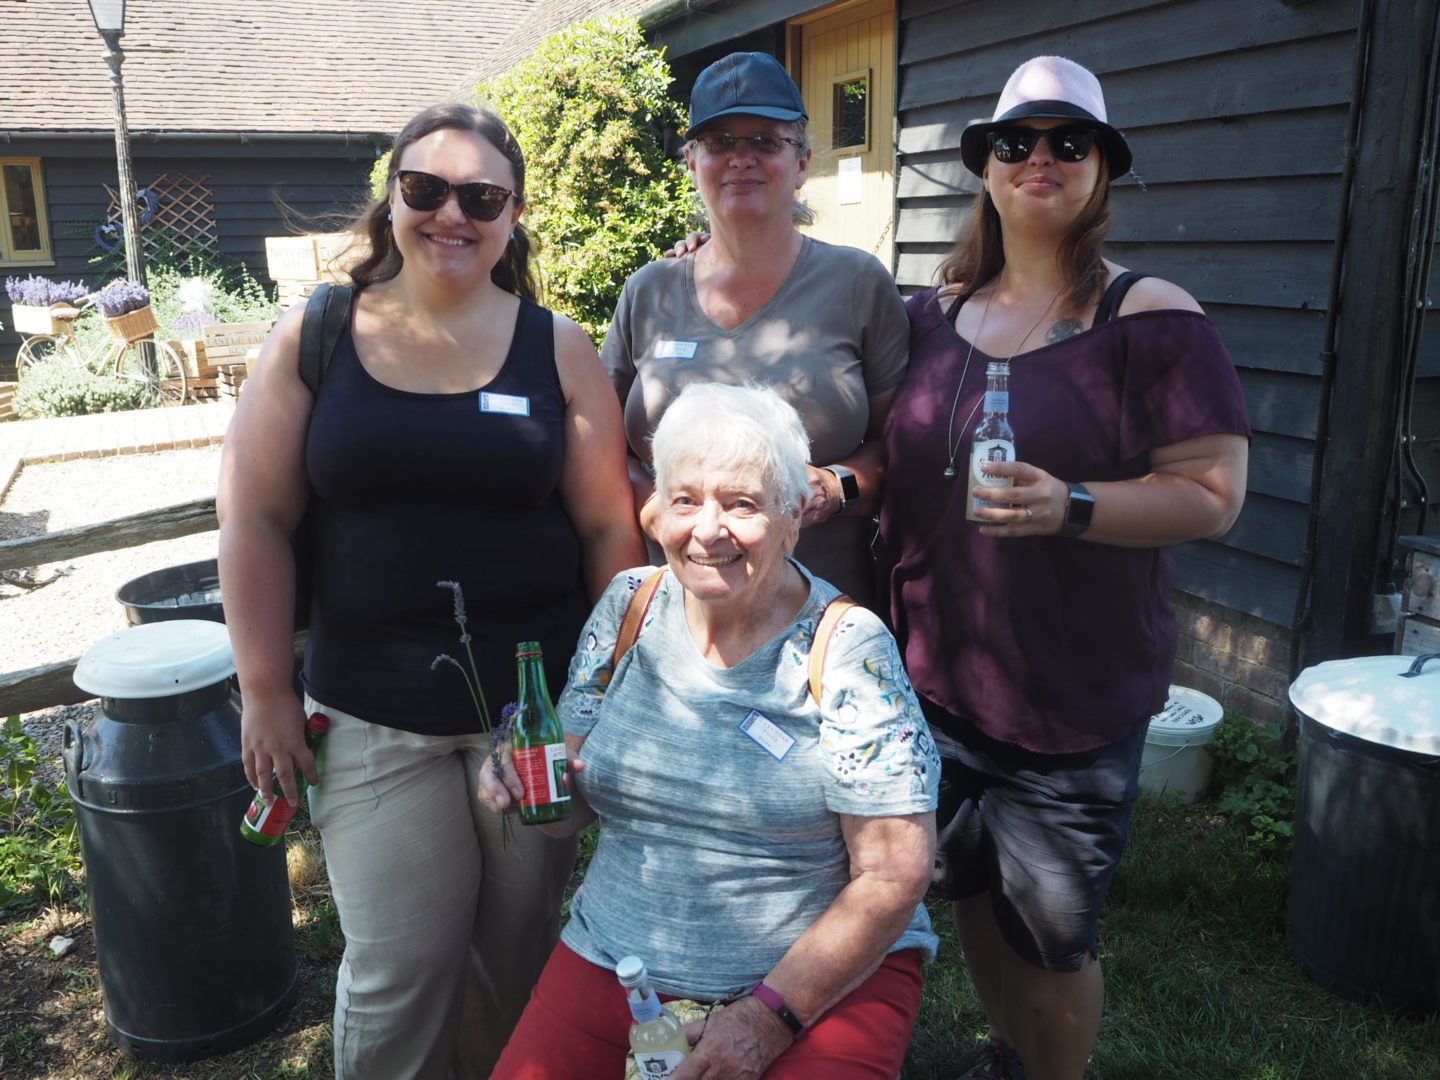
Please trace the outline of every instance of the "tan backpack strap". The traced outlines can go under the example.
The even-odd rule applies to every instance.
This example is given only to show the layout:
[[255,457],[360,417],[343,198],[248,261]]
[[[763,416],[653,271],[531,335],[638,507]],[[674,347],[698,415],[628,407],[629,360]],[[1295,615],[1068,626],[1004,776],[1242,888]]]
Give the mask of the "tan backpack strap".
[[614,649],[611,670],[614,671],[623,657],[637,641],[642,624],[660,584],[666,568],[660,567],[638,587],[632,595],[621,623]]
[[809,657],[809,684],[810,694],[817,706],[821,703],[823,669],[830,644],[837,625],[849,609],[856,606],[854,601],[842,594],[829,603],[817,624]]

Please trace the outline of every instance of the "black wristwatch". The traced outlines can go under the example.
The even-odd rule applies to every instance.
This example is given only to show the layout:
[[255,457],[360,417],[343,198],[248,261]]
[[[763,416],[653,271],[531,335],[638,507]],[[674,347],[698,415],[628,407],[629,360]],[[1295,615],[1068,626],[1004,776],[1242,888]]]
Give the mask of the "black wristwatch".
[[1060,535],[1067,537],[1076,537],[1083,533],[1091,526],[1095,501],[1093,496],[1082,483],[1066,483],[1069,490],[1065,508],[1065,518]]
[[858,481],[853,471],[842,465],[830,465],[823,468],[835,475],[840,482],[842,494],[840,513],[844,511],[859,499],[859,488]]

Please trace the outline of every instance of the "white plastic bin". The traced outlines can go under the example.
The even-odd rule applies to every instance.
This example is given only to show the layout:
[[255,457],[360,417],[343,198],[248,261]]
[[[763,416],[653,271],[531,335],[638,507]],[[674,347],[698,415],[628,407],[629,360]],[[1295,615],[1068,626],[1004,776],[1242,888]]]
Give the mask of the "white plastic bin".
[[1192,802],[1208,786],[1213,762],[1205,747],[1223,717],[1223,709],[1213,698],[1191,689],[1171,685],[1165,709],[1150,720],[1143,752],[1140,779],[1142,790],[1157,794],[1174,793],[1185,803]]

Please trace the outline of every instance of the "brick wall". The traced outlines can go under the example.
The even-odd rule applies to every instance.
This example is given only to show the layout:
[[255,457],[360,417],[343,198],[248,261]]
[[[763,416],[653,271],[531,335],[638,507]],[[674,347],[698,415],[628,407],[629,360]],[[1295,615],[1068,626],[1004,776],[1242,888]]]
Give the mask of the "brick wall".
[[1172,597],[1179,628],[1173,684],[1197,690],[1216,699],[1228,710],[1240,711],[1256,724],[1290,723],[1291,711],[1288,699],[1288,654],[1291,642],[1291,630],[1176,590]]

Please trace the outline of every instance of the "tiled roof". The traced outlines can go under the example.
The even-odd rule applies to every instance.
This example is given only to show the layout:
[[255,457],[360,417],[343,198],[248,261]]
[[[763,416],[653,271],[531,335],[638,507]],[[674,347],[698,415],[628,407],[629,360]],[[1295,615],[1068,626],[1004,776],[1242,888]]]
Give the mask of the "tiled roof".
[[[128,0],[122,48],[127,121],[132,132],[315,133],[392,134],[417,110],[438,101],[465,95],[473,88],[472,72],[502,43],[536,0]],[[113,129],[112,101],[104,47],[84,0],[0,0],[0,131],[104,131]]]
[[495,76],[527,58],[544,38],[570,24],[598,14],[638,16],[642,11],[656,6],[656,0],[534,0],[526,13],[521,16],[512,29],[495,49],[478,59],[471,73],[471,82],[480,82]]

